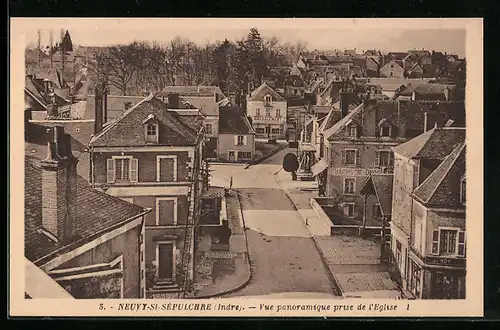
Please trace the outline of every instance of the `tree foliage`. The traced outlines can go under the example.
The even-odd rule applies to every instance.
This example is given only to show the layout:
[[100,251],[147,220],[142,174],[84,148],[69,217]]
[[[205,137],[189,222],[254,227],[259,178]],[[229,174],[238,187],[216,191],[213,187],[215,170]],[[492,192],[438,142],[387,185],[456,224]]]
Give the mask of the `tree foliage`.
[[257,29],[253,28],[249,32],[247,36],[233,42],[226,40],[220,42],[198,45],[182,37],[177,37],[166,44],[143,42],[136,42],[126,45],[117,45],[107,48],[104,52],[97,55],[90,68],[95,74],[124,95],[136,94],[160,90],[168,85],[217,85],[225,92],[234,92],[238,95],[245,94],[250,89],[256,88],[264,81],[274,81],[280,83],[280,79],[283,75],[283,68],[291,65],[306,48],[305,43],[290,44],[283,43],[276,37],[263,38]]

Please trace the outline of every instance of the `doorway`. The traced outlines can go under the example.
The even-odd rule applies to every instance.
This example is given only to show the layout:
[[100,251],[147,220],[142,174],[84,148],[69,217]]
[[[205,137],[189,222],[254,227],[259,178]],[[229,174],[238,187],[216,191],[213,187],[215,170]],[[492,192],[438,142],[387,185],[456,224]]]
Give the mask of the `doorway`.
[[271,133],[271,129],[270,125],[266,125],[265,130],[266,135],[267,135],[269,138]]
[[230,162],[234,162],[235,160],[235,152],[233,151],[229,151],[228,153],[228,157]]
[[158,243],[158,264],[159,262],[158,269],[158,277],[161,279],[173,279],[173,264],[174,258],[173,254],[174,250],[174,243]]

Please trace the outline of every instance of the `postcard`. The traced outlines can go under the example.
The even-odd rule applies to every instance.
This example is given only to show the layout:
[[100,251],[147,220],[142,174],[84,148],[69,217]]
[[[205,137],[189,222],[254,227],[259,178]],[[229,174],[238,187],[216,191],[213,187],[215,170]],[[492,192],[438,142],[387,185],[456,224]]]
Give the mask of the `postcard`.
[[[10,59],[10,316],[208,316],[435,317],[483,315],[483,266],[482,19],[390,19],[84,18],[11,18]],[[24,94],[24,114],[20,109]]]

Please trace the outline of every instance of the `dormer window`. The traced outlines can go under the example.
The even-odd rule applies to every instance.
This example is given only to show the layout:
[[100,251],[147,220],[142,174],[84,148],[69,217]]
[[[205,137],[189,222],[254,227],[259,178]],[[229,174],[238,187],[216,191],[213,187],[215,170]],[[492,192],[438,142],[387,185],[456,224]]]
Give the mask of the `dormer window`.
[[271,106],[272,104],[272,99],[270,95],[266,95],[264,99],[265,106]]
[[391,133],[391,127],[389,126],[382,126],[380,129],[380,136],[383,137],[390,137]]
[[144,121],[145,139],[146,143],[158,143],[159,129],[158,124],[154,116],[155,115],[149,115]]
[[357,127],[353,125],[354,126],[350,126],[347,128],[348,132],[348,136],[351,137],[356,137],[357,135]]

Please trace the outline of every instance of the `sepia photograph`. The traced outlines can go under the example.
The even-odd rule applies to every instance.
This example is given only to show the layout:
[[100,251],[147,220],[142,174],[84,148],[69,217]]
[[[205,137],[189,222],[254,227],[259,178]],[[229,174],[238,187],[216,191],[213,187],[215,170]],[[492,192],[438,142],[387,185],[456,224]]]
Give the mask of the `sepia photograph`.
[[[470,207],[482,208],[482,123],[482,86],[469,77],[483,80],[469,43],[482,46],[482,20],[476,21],[474,33],[468,31],[467,21],[434,19],[427,23],[413,19],[389,20],[338,20],[327,24],[315,19],[254,19],[231,25],[223,19],[183,19],[142,19],[19,18],[16,74],[11,66],[11,95],[19,95],[11,131],[16,130],[16,175],[10,174],[18,209],[11,209],[11,261],[23,269],[9,280],[24,290],[24,297],[16,297],[21,305],[35,300],[66,299],[68,305],[90,300],[91,315],[107,308],[117,311],[135,307],[118,302],[140,298],[156,311],[168,302],[185,312],[193,299],[200,303],[217,302],[212,308],[225,313],[242,310],[293,313],[322,310],[328,315],[358,309],[358,316],[374,311],[410,310],[410,302],[428,301],[428,312],[436,316],[443,301],[463,302],[462,311],[475,298],[479,311],[482,305],[482,210],[469,222]],[[24,118],[19,110],[24,89]],[[309,301],[309,305],[294,305],[294,301]],[[364,310],[358,305],[369,299]]]

